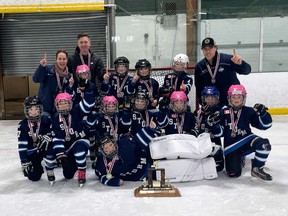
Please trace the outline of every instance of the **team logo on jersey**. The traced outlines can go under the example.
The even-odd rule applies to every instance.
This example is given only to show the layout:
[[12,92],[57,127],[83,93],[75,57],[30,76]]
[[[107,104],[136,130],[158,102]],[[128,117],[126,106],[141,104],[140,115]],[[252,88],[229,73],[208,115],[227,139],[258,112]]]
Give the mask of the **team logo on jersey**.
[[168,75],[169,80],[172,76],[170,75]]
[[224,114],[230,114],[230,110],[224,110]]
[[224,70],[225,69],[221,67],[217,70],[220,72],[223,72]]

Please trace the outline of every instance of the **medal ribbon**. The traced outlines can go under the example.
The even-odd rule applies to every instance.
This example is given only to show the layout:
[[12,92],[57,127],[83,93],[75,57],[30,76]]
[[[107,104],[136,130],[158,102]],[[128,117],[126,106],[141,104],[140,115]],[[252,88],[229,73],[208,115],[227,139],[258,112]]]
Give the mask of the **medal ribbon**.
[[128,76],[125,76],[125,77],[122,82],[120,87],[120,80],[118,76],[117,78],[117,93],[120,94],[121,93],[126,82],[128,78]]
[[231,107],[230,112],[231,124],[232,132],[235,132],[236,134],[237,130],[237,125],[240,118],[241,113],[242,109],[237,112],[237,118],[235,122],[234,119],[234,113],[232,108]]
[[[184,112],[182,115],[178,116],[178,114],[176,114],[176,121],[178,130],[178,134],[182,134],[183,132],[183,127],[185,114]],[[181,121],[179,123],[179,117],[181,117]]]
[[116,114],[115,119],[115,129],[113,123],[110,117],[111,116],[107,116],[108,121],[111,128],[112,134],[115,140],[117,140],[118,134],[117,136],[118,128],[118,117]]
[[[89,51],[88,54],[88,65],[86,65],[90,68],[91,59],[91,55]],[[81,53],[79,54],[80,58],[82,64],[85,64],[82,54]]]
[[69,137],[70,139],[70,135],[71,121],[71,116],[72,115],[68,114],[68,127],[67,125],[65,117],[61,116],[61,119],[64,125],[66,137]]
[[[145,85],[147,90],[148,90],[149,94],[149,97],[153,97],[153,88],[151,80],[150,79],[147,81],[143,80],[141,80],[141,83],[145,83],[143,84]],[[150,84],[150,87],[148,83],[148,81]]]
[[105,156],[103,154],[103,160],[106,170],[107,175],[108,173],[111,174],[113,168],[116,160],[116,157],[113,157],[112,161],[110,161],[107,165],[107,160]]
[[40,128],[41,119],[40,121],[39,119],[37,122],[37,127],[35,132],[35,134],[33,129],[34,123],[30,121],[28,121],[28,126],[30,130],[32,137],[34,143],[38,142],[37,141]]
[[210,75],[213,81],[214,79],[215,81],[216,74],[217,74],[220,61],[220,53],[218,52],[217,58],[216,65],[214,69],[214,73],[213,74],[210,66],[206,60],[206,65]]
[[173,86],[174,91],[177,91],[177,86],[179,74],[178,76],[177,74],[174,85],[173,84],[173,80],[174,76],[172,77],[171,82],[171,86]]
[[66,81],[66,77],[63,78],[63,81],[61,86],[61,82],[59,74],[56,72],[57,84],[59,89],[59,93],[62,93],[63,92],[62,87],[63,89],[63,85]]

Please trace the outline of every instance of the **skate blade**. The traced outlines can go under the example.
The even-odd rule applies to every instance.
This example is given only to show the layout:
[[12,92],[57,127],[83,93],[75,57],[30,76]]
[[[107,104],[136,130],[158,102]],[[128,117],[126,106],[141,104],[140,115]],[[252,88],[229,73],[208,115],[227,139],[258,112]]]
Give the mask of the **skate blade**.
[[56,181],[51,181],[49,182],[51,186],[53,186],[55,182]]
[[273,179],[270,181],[264,180],[258,177],[253,176],[252,175],[250,180],[255,183],[259,183],[258,184],[260,183],[264,185],[271,185],[273,183]]
[[84,185],[84,183],[79,183],[79,187],[82,188]]

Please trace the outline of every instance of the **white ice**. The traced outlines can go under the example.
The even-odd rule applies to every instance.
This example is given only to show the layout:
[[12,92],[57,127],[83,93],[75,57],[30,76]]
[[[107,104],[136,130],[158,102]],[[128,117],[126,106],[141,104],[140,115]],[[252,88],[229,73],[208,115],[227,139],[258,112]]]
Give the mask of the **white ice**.
[[22,175],[17,148],[17,141],[16,134],[18,121],[12,120],[6,120],[0,121],[0,204],[0,216],[19,216],[23,215],[36,216],[44,215],[49,216],[55,215],[62,216],[67,215],[72,216],[76,215],[127,216],[131,215],[148,216],[168,215],[223,216],[227,215],[234,216],[242,215],[265,216],[288,216],[288,210],[288,123],[288,116],[273,116],[274,122],[272,128],[266,131],[253,130],[255,134],[268,138],[272,145],[272,151],[265,166],[270,168],[270,173],[273,177],[273,181],[269,184],[253,180],[250,175],[250,163],[248,158],[241,177],[235,179],[228,178],[224,172],[219,173],[219,177],[214,180],[207,180],[195,182],[172,184],[179,189],[182,196],[177,198],[135,198],[133,193],[135,188],[140,186],[141,182],[126,182],[121,188],[103,186],[97,179],[91,168],[87,169],[87,183],[83,188],[79,188],[76,179],[65,180],[62,175],[60,167],[56,169],[56,182],[52,188],[48,182],[45,173],[39,182],[31,182]]

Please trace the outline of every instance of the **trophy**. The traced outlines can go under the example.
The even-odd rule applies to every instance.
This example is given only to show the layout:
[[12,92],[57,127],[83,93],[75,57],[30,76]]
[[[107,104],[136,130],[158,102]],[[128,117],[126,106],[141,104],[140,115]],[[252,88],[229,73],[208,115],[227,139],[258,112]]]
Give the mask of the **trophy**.
[[[169,181],[165,179],[165,169],[163,168],[157,168],[152,166],[152,167],[148,169],[148,183],[146,179],[143,181],[142,185],[134,190],[134,196],[137,197],[180,197],[181,195],[178,189],[173,186],[171,186]],[[153,173],[157,175],[160,171],[160,179],[158,180],[153,180]]]

